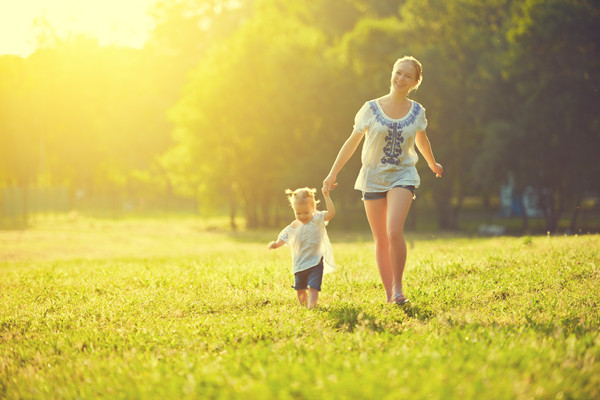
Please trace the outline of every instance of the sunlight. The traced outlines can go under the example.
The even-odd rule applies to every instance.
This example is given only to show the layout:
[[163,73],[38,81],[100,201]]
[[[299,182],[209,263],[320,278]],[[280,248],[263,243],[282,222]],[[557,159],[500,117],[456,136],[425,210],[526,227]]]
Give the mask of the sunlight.
[[23,0],[19,1],[7,0],[0,0],[0,54],[13,54],[24,56],[31,54],[36,48],[34,19],[44,17],[60,37],[64,37],[70,34],[85,34],[97,38],[100,45],[113,45],[140,48],[146,40],[150,31],[154,27],[153,19],[147,13],[148,8],[157,0]]

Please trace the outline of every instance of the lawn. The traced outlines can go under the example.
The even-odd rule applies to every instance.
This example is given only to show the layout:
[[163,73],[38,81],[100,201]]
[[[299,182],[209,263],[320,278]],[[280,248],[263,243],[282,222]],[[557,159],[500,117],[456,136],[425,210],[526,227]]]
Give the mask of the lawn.
[[409,255],[405,276],[406,293],[412,303],[402,308],[386,304],[374,260],[369,232],[329,231],[339,269],[325,276],[319,307],[313,310],[300,308],[294,295],[288,248],[268,251],[265,245],[276,237],[277,231],[231,232],[186,219],[109,221],[78,218],[71,220],[43,221],[28,231],[0,231],[0,398],[13,399],[121,399],[394,399],[402,397],[444,399],[591,399],[600,397],[600,235],[470,238],[447,235],[408,235]]

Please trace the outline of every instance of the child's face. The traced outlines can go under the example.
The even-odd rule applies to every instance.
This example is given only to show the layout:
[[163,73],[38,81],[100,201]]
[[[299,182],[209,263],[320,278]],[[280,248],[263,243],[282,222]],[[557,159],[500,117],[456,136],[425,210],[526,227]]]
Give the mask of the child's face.
[[311,221],[314,213],[314,205],[309,202],[303,202],[299,204],[295,204],[293,208],[297,219],[299,221],[303,224],[305,224]]

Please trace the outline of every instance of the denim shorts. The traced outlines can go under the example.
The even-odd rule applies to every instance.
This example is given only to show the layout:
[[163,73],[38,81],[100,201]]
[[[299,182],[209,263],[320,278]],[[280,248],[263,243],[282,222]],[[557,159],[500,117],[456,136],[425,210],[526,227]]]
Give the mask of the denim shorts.
[[[363,196],[362,199],[363,201],[368,200],[374,200],[378,199],[385,198],[387,194],[387,190],[383,192],[363,192]],[[395,188],[400,187],[400,188],[404,188],[410,191],[413,195],[413,199],[415,199],[415,186],[413,185],[397,185],[393,187]]]
[[316,266],[315,266],[305,270],[295,273],[295,285],[291,287],[297,290],[304,290],[308,287],[320,291],[321,289],[322,280],[324,268],[323,263],[323,258]]

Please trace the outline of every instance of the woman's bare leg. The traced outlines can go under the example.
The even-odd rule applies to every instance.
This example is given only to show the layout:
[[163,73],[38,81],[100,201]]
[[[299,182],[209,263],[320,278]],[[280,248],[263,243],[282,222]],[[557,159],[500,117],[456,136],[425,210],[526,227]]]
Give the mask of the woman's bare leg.
[[387,193],[387,236],[389,244],[389,254],[391,265],[391,271],[393,277],[391,295],[393,299],[398,295],[401,299],[405,298],[403,292],[402,281],[407,255],[407,249],[404,237],[404,226],[412,201],[413,196],[412,192],[404,188],[394,188]]
[[381,279],[385,289],[387,301],[390,301],[392,294],[392,284],[393,280],[392,267],[390,256],[387,228],[387,198],[372,200],[365,200],[364,205],[367,217],[373,236],[375,247],[375,256]]

